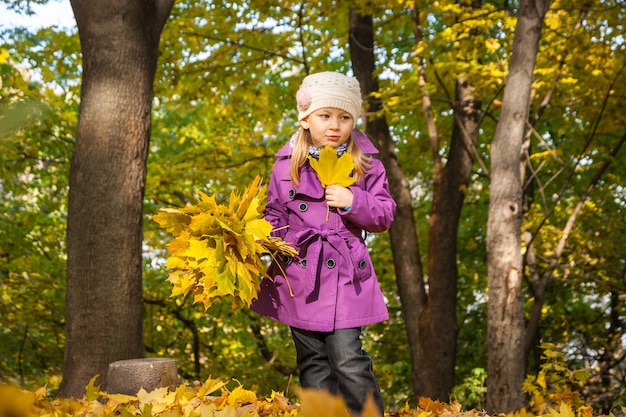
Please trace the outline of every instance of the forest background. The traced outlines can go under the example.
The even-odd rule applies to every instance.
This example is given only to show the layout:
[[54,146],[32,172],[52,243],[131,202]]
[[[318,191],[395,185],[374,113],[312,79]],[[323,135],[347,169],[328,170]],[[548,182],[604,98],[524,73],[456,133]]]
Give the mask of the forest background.
[[[155,76],[145,194],[142,199],[142,347],[148,356],[176,357],[184,379],[204,379],[210,375],[236,379],[261,393],[288,387],[296,375],[294,353],[288,330],[245,310],[233,311],[227,299],[205,311],[188,298],[171,298],[164,261],[169,237],[150,219],[160,208],[186,205],[199,189],[226,201],[232,189],[242,189],[258,174],[268,179],[274,155],[296,129],[295,91],[304,74],[324,70],[359,72],[357,46],[373,56],[375,88],[368,86],[370,119],[384,120],[393,146],[382,150],[402,173],[392,185],[408,191],[410,215],[416,248],[397,243],[400,231],[370,237],[371,252],[393,317],[388,322],[366,328],[365,345],[372,355],[387,404],[392,407],[415,401],[416,394],[451,395],[467,407],[485,408],[488,368],[488,288],[488,239],[492,144],[501,115],[515,32],[517,5],[506,2],[353,2],[231,2],[228,7],[210,2],[175,2],[161,33]],[[554,1],[542,17],[542,27],[519,162],[523,188],[519,251],[523,256],[522,293],[525,334],[520,355],[510,357],[529,375],[525,387],[531,398],[533,390],[579,393],[579,400],[605,411],[625,401],[626,359],[624,327],[626,274],[624,156],[624,3],[617,1]],[[2,31],[0,50],[1,101],[0,126],[2,210],[0,244],[1,283],[0,380],[28,387],[61,386],[67,341],[67,287],[70,166],[75,149],[85,67],[77,29],[52,27],[35,30],[20,28]],[[113,284],[118,278],[108,269],[125,244],[106,235],[126,213],[101,203],[103,215],[92,218],[103,228],[84,235],[88,241],[104,241],[94,276],[106,277],[95,299],[99,311],[126,308]],[[85,323],[117,344],[106,330],[115,317],[84,309]],[[372,45],[361,42],[354,25],[362,15],[371,17]],[[95,363],[103,339],[83,343],[83,354]],[[443,352],[441,361],[423,361],[429,350]],[[397,267],[409,258],[410,281]],[[109,92],[112,104],[119,93],[112,82]],[[28,7],[28,3],[4,1],[14,8]],[[107,197],[107,184],[93,190]],[[505,334],[512,329],[502,323],[496,331]],[[92,8],[93,16],[106,14],[106,10]],[[400,215],[407,220],[406,200]],[[121,80],[126,68],[116,67]],[[369,122],[360,127],[370,133]]]

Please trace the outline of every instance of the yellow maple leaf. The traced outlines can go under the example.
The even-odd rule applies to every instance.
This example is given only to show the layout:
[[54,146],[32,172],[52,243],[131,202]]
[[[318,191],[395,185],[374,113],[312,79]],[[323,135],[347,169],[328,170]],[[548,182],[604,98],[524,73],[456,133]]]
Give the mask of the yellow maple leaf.
[[85,399],[86,397],[87,401],[92,401],[97,400],[100,394],[100,385],[95,385],[95,382],[99,375],[96,375],[91,378],[86,387]]
[[247,390],[240,386],[238,386],[228,395],[227,402],[228,405],[238,405],[255,402],[256,398],[256,393],[253,391]]
[[169,253],[174,256],[183,255],[185,251],[189,248],[189,240],[190,236],[188,231],[182,230],[178,237],[172,240],[166,247]]
[[174,256],[170,256],[167,260],[165,264],[166,267],[173,270],[179,269],[183,269],[183,270],[187,267],[188,263],[186,259],[182,257]]
[[170,392],[167,387],[160,387],[148,392],[143,388],[140,389],[136,395],[141,405],[150,405],[152,414],[150,415],[157,415],[166,410],[173,401],[175,397],[175,392]]
[[207,240],[189,239],[189,247],[185,250],[184,255],[185,256],[193,258],[196,262],[206,258],[211,254],[212,248],[207,244]]
[[259,276],[260,271],[253,265],[248,264],[244,264],[245,270],[238,270],[236,276],[236,287],[238,292],[239,298],[244,300],[249,299],[253,299],[258,292],[260,287],[259,280],[254,278]]
[[268,237],[272,230],[271,224],[264,219],[251,219],[246,222],[245,231],[248,232],[255,242],[263,239]]
[[351,175],[355,166],[350,154],[345,153],[338,157],[336,149],[326,145],[320,152],[319,159],[308,156],[311,166],[316,172],[322,186],[325,187],[329,185],[338,185],[346,187],[355,183],[355,179]]
[[45,386],[43,387],[41,387],[35,391],[34,399],[36,402],[41,401],[47,398],[47,390]]
[[183,230],[188,227],[191,218],[187,215],[183,213],[176,209],[171,209],[165,208],[161,209],[159,213],[151,217],[153,221],[157,222],[161,228],[169,229],[171,233],[175,236],[179,235],[181,230]]
[[189,230],[196,233],[191,233],[197,235],[207,234],[211,234],[215,233],[219,229],[219,225],[215,216],[210,213],[202,212],[190,216],[191,218],[189,225]]
[[221,389],[226,386],[226,382],[222,381],[220,378],[214,379],[209,377],[206,381],[200,384],[198,388],[197,397],[201,398],[213,393]]
[[262,212],[265,205],[265,200],[258,199],[259,195],[265,196],[266,190],[266,186],[261,186],[261,179],[258,175],[253,181],[250,186],[246,188],[241,196],[237,195],[233,190],[230,201],[233,205],[232,209],[237,211],[236,212],[237,217],[245,221],[258,217],[258,213]]
[[181,271],[175,271],[170,275],[169,279],[174,285],[172,289],[171,296],[174,297],[178,295],[185,295],[196,285],[195,281],[191,275],[187,274],[181,273]]
[[26,391],[15,385],[11,385],[0,383],[0,415],[5,416],[35,416],[32,412],[34,404],[34,395],[30,392]]
[[308,417],[331,416],[338,417],[349,417],[350,415],[342,397],[333,395],[327,391],[309,388],[301,389],[296,389],[296,392],[301,401],[301,417]]
[[547,416],[552,417],[575,417],[575,415],[571,407],[565,403],[561,403],[558,410],[552,408],[551,407]]
[[111,394],[102,391],[101,396],[107,400],[107,405],[111,405],[114,409],[120,408],[121,405],[125,405],[130,407],[134,404],[138,402],[137,397],[130,395],[117,393]]

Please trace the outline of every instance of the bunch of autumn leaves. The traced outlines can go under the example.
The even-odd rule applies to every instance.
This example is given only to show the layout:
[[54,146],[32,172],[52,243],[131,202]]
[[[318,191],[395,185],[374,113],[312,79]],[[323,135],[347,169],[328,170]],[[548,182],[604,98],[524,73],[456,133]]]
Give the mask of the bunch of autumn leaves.
[[[267,264],[263,261],[263,257],[294,256],[298,253],[289,243],[272,235],[273,227],[264,218],[263,213],[266,202],[266,186],[262,185],[259,176],[241,194],[236,191],[231,192],[227,205],[218,203],[215,197],[198,191],[198,201],[179,209],[165,208],[151,218],[175,237],[167,246],[169,256],[165,265],[171,272],[167,280],[173,285],[171,297],[193,293],[195,303],[201,303],[207,308],[215,301],[231,297],[233,310],[249,306],[256,297],[259,290],[261,277],[270,278],[266,273]],[[309,158],[311,165],[316,172],[323,187],[333,184],[347,186],[355,183],[351,175],[355,166],[349,154],[338,157],[335,148],[326,147],[321,150],[319,159]]]

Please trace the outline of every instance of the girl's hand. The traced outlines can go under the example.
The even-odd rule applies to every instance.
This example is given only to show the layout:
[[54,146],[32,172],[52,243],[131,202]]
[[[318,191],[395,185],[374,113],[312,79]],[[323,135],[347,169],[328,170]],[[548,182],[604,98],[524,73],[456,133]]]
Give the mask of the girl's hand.
[[351,205],[353,200],[353,195],[352,191],[348,188],[336,185],[328,185],[325,189],[325,198],[329,207],[342,208],[342,209]]

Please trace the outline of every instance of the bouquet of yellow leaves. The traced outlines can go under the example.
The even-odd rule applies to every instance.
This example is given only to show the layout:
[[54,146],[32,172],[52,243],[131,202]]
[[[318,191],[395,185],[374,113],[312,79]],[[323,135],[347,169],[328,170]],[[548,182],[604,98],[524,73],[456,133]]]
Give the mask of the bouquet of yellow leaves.
[[232,307],[236,310],[249,305],[258,296],[260,276],[267,277],[265,264],[260,257],[264,255],[283,255],[296,256],[296,250],[281,239],[270,235],[272,231],[272,225],[264,219],[263,212],[266,202],[266,186],[261,186],[258,175],[250,186],[240,195],[235,191],[231,192],[228,205],[218,204],[213,196],[198,192],[199,198],[196,204],[177,209],[163,209],[151,218],[161,227],[168,230],[175,237],[167,246],[169,257],[165,266],[172,270],[167,280],[173,285],[172,296],[185,295],[192,291],[194,295],[194,301],[203,303],[206,310],[215,301],[230,296],[232,300]]

